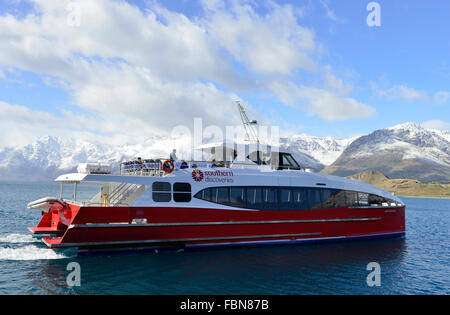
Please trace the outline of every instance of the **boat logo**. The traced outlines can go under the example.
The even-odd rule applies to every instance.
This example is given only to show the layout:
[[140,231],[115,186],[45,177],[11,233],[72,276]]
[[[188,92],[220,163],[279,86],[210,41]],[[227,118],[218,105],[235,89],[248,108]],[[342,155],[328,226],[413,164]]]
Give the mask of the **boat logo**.
[[203,180],[204,176],[203,172],[197,169],[195,170],[193,170],[192,174],[192,178],[197,182],[199,182]]

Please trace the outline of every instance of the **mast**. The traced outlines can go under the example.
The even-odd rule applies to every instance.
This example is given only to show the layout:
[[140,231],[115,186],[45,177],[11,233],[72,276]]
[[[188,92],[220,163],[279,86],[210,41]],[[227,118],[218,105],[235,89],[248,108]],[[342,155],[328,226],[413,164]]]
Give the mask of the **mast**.
[[238,107],[241,118],[245,131],[247,138],[246,140],[250,142],[255,142],[259,144],[259,139],[256,131],[254,127],[253,126],[257,124],[257,120],[252,120],[250,121],[244,109],[240,103],[240,101],[236,101],[236,103]]

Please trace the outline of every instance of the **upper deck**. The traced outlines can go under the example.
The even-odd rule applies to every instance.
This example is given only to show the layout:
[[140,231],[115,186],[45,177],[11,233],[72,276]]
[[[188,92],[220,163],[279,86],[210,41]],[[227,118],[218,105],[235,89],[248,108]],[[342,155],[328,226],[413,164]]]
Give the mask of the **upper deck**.
[[[292,155],[287,152],[271,151],[267,152],[259,149],[238,154],[235,150],[223,146],[211,146],[201,148],[210,155],[207,160],[197,161],[175,161],[172,169],[166,170],[163,165],[170,160],[162,159],[138,159],[121,163],[119,168],[115,173],[105,172],[105,168],[93,166],[79,169],[79,173],[61,175],[55,180],[61,182],[61,192],[63,184],[70,183],[74,185],[73,203],[85,206],[115,206],[148,205],[152,204],[152,193],[156,185],[168,185],[173,186],[180,183],[188,184],[192,195],[204,189],[211,187],[269,187],[297,187],[353,191],[380,196],[400,202],[398,198],[376,187],[363,183],[340,177],[307,172],[300,166]],[[76,195],[77,185],[83,182],[97,183],[102,185],[101,191],[89,201],[78,201]],[[192,202],[193,207],[197,203]]]

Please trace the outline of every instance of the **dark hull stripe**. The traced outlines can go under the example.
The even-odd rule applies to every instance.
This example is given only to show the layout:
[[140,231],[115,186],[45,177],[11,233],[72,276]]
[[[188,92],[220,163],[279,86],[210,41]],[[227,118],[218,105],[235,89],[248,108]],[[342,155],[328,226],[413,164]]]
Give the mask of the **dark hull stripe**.
[[226,240],[245,239],[272,238],[298,237],[311,236],[321,235],[323,232],[317,232],[315,233],[286,234],[266,235],[237,236],[219,237],[197,238],[164,239],[150,240],[121,241],[101,242],[70,243],[64,243],[54,244],[48,243],[43,240],[49,247],[66,247],[89,246],[97,246],[114,245],[141,244],[164,243],[189,242],[206,241]]
[[376,218],[358,218],[336,219],[329,219],[307,220],[287,220],[265,221],[235,221],[213,222],[188,222],[160,223],[137,224],[121,223],[92,224],[76,225],[72,225],[69,227],[70,229],[77,228],[113,228],[136,227],[160,227],[183,226],[191,226],[214,225],[234,225],[257,224],[272,224],[307,223],[315,223],[338,222],[354,222],[375,221],[382,220],[378,217]]

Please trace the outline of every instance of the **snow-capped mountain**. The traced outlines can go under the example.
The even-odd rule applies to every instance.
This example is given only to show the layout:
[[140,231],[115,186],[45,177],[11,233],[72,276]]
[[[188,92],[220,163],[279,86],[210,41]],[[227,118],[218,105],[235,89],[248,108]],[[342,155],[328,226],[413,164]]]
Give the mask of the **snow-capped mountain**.
[[[319,170],[326,166],[330,165],[338,158],[348,145],[354,141],[357,137],[342,139],[330,137],[321,137],[309,136],[305,134],[300,135],[296,135],[289,138],[284,138],[280,139],[281,147],[288,150],[295,155],[304,155],[305,162],[301,164],[314,169]],[[300,164],[302,159],[299,160]]]
[[[392,127],[377,130],[368,135],[356,138],[342,139],[330,137],[316,137],[303,134],[280,139],[281,148],[292,153],[302,166],[316,171],[343,176],[347,176],[369,170],[378,170],[392,178],[409,178],[450,182],[450,132],[437,130],[426,129],[415,123],[406,123]],[[61,174],[74,171],[79,163],[99,163],[112,165],[117,167],[120,162],[138,157],[167,157],[173,148],[177,148],[178,158],[189,159],[191,152],[182,148],[187,146],[184,141],[175,142],[158,136],[154,136],[139,144],[127,145],[109,145],[82,140],[69,139],[58,137],[44,137],[24,147],[0,149],[0,180],[45,180],[52,179]]]
[[450,181],[450,149],[449,132],[429,129],[424,128],[413,122],[403,124],[378,130],[366,136],[362,136],[351,143],[334,163],[323,170],[324,173],[346,176],[365,171],[376,170],[381,172],[392,178],[410,178],[428,181]]
[[[177,148],[178,157],[187,159],[191,158],[191,151],[183,148],[170,140],[155,136],[148,139],[143,144],[125,145],[108,145],[79,140],[47,136],[23,147],[0,149],[0,180],[41,180],[52,179],[61,174],[75,171],[79,163],[98,163],[117,166],[121,162],[138,157],[168,157],[173,147]],[[351,140],[342,139],[311,137],[305,135],[293,136],[295,137],[281,139],[281,147],[293,154],[300,164],[304,167],[319,171],[335,160]]]
[[163,156],[167,146],[164,142],[153,139],[143,144],[118,146],[113,146],[96,143],[92,143],[87,141],[47,136],[23,147],[13,148],[7,148],[0,151],[0,180],[38,180],[51,179],[63,173],[75,171],[79,163],[98,163],[110,165],[117,165],[122,161],[140,156],[158,155]]

